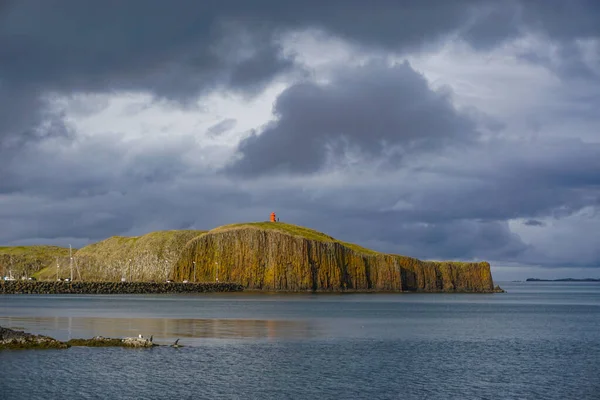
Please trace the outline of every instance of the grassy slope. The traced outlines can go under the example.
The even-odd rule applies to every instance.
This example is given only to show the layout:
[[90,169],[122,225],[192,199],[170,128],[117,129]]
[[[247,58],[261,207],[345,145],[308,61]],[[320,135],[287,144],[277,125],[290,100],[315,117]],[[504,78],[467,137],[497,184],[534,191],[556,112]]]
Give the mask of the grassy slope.
[[[191,239],[205,232],[193,230],[171,230],[152,232],[142,236],[134,237],[115,236],[84,247],[74,254],[76,269],[75,278],[94,281],[119,281],[122,276],[134,281],[163,281],[170,272],[173,263],[177,257],[181,248]],[[54,279],[56,271],[50,268],[40,273],[40,279]]]
[[22,276],[34,276],[40,270],[55,264],[57,259],[61,262],[68,259],[69,253],[69,249],[56,246],[37,245],[36,246],[0,247],[0,274],[4,276],[8,275],[11,269],[13,277],[18,278]]

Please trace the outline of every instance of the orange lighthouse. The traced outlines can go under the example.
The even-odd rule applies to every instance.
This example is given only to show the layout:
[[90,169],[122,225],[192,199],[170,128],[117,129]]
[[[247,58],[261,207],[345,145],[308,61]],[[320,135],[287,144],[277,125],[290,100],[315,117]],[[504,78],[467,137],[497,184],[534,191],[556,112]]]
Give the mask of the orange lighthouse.
[[272,222],[276,222],[277,218],[276,220],[276,213],[274,212],[273,211],[270,215],[270,221]]

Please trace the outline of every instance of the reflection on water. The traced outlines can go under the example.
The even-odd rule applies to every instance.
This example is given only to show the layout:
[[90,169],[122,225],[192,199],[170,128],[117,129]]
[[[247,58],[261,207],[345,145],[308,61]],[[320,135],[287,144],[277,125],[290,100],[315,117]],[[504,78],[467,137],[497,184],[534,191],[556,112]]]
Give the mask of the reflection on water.
[[8,328],[24,330],[34,333],[48,335],[60,340],[68,340],[72,338],[88,338],[98,335],[115,338],[142,335],[146,337],[153,335],[156,342],[167,341],[176,338],[186,338],[186,345],[193,345],[196,339],[214,338],[219,339],[242,339],[281,338],[305,338],[316,337],[318,330],[316,323],[304,320],[263,320],[241,319],[177,319],[155,318],[119,318],[85,317],[0,317],[0,325]]

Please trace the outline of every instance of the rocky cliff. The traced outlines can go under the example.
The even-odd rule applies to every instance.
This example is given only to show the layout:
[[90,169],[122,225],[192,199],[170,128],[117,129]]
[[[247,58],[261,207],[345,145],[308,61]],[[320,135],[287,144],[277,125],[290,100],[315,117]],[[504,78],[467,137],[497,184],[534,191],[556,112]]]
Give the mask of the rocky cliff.
[[219,281],[237,282],[250,289],[297,291],[341,291],[345,290],[366,291],[480,292],[492,292],[494,288],[489,264],[485,262],[477,263],[443,262],[422,261],[414,258],[380,253],[351,244],[342,242],[316,231],[284,223],[250,223],[227,226],[215,229],[190,240],[183,249],[174,267],[172,278],[176,280],[191,280],[195,274],[197,281]]

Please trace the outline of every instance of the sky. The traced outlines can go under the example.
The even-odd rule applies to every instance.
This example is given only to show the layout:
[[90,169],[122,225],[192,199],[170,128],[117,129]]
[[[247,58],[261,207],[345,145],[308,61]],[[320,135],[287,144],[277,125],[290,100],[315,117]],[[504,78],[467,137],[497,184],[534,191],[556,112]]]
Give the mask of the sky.
[[372,0],[284,1],[106,0],[0,0],[0,245],[56,244],[80,247],[114,235],[133,236],[164,229],[209,229],[229,223],[266,220],[274,210],[282,221],[301,225],[380,251],[436,260],[490,261],[495,281],[527,278],[600,277],[600,5],[596,0]]

